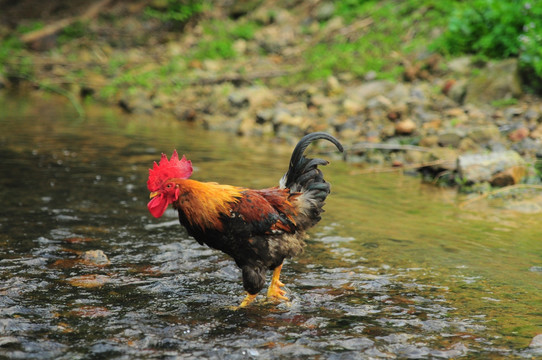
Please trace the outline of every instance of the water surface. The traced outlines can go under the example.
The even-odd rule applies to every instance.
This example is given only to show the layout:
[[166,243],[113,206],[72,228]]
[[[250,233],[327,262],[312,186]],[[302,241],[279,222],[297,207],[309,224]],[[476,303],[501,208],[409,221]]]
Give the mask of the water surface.
[[[244,298],[239,271],[225,255],[197,244],[178,224],[173,210],[156,220],[147,211],[148,192],[146,188],[148,169],[163,151],[169,154],[175,148],[194,162],[193,178],[253,187],[274,186],[285,171],[293,145],[205,131],[171,119],[127,117],[115,111],[87,105],[88,119],[80,121],[69,105],[52,98],[4,98],[0,100],[0,349],[0,356],[11,358],[288,358],[493,358],[542,356],[542,349],[528,346],[534,336],[542,332],[542,245],[539,228],[540,214],[525,214],[497,208],[460,208],[456,192],[422,184],[418,179],[400,174],[361,175],[337,156],[324,155],[333,162],[323,170],[333,187],[321,223],[312,230],[305,254],[285,264],[282,277],[287,286],[290,303],[270,304],[262,300],[243,310],[230,309]],[[84,258],[97,249],[107,256],[110,263]],[[323,144],[309,151],[331,150]]]

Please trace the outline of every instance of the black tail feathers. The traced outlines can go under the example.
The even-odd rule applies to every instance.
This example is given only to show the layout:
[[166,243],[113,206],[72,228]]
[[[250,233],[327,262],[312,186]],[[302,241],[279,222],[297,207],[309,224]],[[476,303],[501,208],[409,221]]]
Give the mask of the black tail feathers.
[[303,137],[296,146],[292,154],[287,172],[283,177],[280,182],[281,187],[290,189],[294,192],[311,192],[310,197],[323,203],[330,191],[330,185],[324,180],[322,172],[318,169],[318,165],[327,165],[328,161],[321,159],[313,159],[304,157],[304,152],[309,145],[314,141],[321,139],[327,140],[334,144],[340,152],[344,152],[343,147],[337,139],[327,133],[321,132],[314,132]]

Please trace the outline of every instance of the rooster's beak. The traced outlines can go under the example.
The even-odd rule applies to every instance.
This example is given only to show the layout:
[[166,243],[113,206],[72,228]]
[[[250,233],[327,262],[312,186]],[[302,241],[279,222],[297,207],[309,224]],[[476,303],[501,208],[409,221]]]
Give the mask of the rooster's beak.
[[155,191],[155,192],[150,193],[150,197],[151,199],[159,195],[160,195],[159,191]]

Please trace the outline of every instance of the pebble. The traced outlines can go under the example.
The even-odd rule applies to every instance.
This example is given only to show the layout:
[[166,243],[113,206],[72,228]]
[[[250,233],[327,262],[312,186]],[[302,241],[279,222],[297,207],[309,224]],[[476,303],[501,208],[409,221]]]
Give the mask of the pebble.
[[395,131],[397,134],[406,135],[412,134],[416,129],[417,128],[416,123],[412,120],[408,118],[395,123]]

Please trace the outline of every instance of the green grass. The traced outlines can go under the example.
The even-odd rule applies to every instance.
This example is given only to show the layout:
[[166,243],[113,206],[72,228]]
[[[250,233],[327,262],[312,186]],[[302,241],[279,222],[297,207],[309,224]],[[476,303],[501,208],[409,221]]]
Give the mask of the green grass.
[[159,0],[153,2],[154,7],[152,6],[145,7],[145,15],[159,20],[165,23],[169,23],[175,26],[180,27],[184,26],[185,23],[202,12],[205,7],[202,0],[164,0],[158,1]]
[[[318,80],[335,73],[348,71],[358,77],[362,77],[369,72],[376,72],[378,78],[389,79],[397,79],[403,71],[402,61],[400,57],[418,51],[424,51],[431,40],[432,33],[435,28],[442,26],[443,20],[452,10],[451,1],[442,2],[431,0],[384,1],[366,0],[349,0],[336,3],[335,14],[343,18],[346,26],[353,25],[357,21],[366,21],[371,18],[371,23],[346,35],[336,35],[330,40],[315,45],[308,50],[305,57],[308,73],[302,75],[311,80]],[[322,24],[323,28],[328,24]]]
[[254,38],[254,33],[260,27],[255,22],[247,21],[242,21],[237,23],[230,20],[212,20],[203,24],[205,36],[198,42],[196,46],[186,57],[200,60],[209,59],[233,59],[239,56],[234,49],[234,42],[239,39],[246,40],[250,40]]

